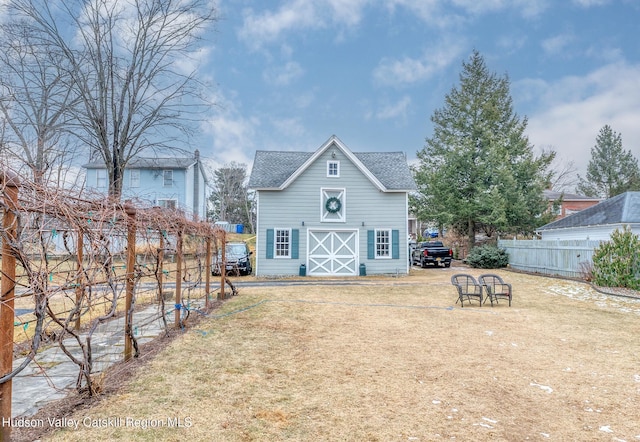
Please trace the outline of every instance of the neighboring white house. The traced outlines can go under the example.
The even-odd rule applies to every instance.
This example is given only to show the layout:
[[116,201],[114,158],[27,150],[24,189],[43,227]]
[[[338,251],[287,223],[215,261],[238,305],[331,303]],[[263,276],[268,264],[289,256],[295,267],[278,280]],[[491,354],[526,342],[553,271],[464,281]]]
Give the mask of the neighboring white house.
[[314,152],[257,151],[248,185],[257,192],[257,230],[255,275],[303,275],[318,276],[408,273],[409,267],[407,240],[408,234],[408,193],[416,187],[403,152],[352,153],[337,137],[333,136]]
[[[154,158],[137,157],[130,161],[124,171],[122,193],[122,200],[132,199],[146,204],[168,208],[176,208],[197,216],[200,219],[206,219],[208,191],[207,178],[197,149],[192,157]],[[86,185],[89,190],[108,192],[108,176],[104,163],[95,162],[83,165],[86,170]]]
[[611,233],[617,229],[622,230],[623,226],[628,226],[634,234],[640,234],[640,192],[627,192],[603,201],[597,204],[540,227],[537,231],[542,240],[609,240]]

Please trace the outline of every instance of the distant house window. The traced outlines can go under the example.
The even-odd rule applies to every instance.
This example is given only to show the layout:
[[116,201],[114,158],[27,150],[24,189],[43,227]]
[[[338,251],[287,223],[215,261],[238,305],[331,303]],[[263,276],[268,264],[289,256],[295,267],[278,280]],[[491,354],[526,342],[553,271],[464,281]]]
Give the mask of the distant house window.
[[173,170],[164,170],[163,173],[163,186],[166,187],[172,187],[173,185]]
[[288,258],[290,254],[290,229],[275,229],[275,258]]
[[130,169],[130,186],[131,188],[135,188],[140,187],[140,170],[138,169]]
[[327,177],[339,177],[339,165],[340,165],[339,161],[328,161],[327,164]]
[[107,173],[106,169],[96,169],[96,187],[99,188],[106,188],[107,186]]
[[376,258],[391,258],[390,250],[391,252],[391,230],[376,230],[376,240],[375,244],[376,250]]
[[171,209],[175,210],[177,207],[177,200],[173,199],[158,199],[157,203],[159,207],[167,209]]

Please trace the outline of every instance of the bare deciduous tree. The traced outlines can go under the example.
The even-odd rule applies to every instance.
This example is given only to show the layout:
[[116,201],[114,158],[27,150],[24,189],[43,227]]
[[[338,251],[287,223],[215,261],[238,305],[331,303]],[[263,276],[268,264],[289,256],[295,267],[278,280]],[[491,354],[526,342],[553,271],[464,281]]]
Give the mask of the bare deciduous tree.
[[210,0],[62,0],[54,2],[44,2],[37,0],[10,0],[11,19],[18,21],[48,51],[54,53],[80,104],[74,113],[75,133],[82,144],[90,147],[93,159],[103,161],[109,177],[109,195],[117,199],[121,197],[123,171],[129,161],[143,152],[147,154],[170,148],[175,150],[186,146],[184,139],[191,133],[194,113],[203,110],[204,101],[200,99],[194,70],[188,68],[192,63],[190,56],[195,54],[202,31],[216,19],[214,6]]
[[2,146],[6,160],[19,169],[23,166],[27,166],[35,183],[42,184],[52,179],[57,186],[61,171],[73,154],[73,147],[66,132],[73,105],[77,104],[72,95],[70,84],[65,80],[60,62],[55,55],[34,40],[33,36],[20,24],[3,22],[0,26],[0,43],[3,49],[0,53],[0,111],[5,129]]
[[559,156],[555,155],[555,149],[551,146],[546,146],[542,148],[543,155],[549,155],[553,154],[553,160],[550,167],[549,176],[550,180],[549,187],[552,190],[559,192],[574,191],[575,187],[578,183],[577,170],[574,161],[561,162],[563,161]]

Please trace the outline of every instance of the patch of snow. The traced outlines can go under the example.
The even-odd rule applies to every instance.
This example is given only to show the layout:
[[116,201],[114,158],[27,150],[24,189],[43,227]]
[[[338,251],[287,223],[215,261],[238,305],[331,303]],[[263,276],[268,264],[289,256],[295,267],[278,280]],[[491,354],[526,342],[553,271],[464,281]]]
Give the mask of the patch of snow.
[[550,434],[548,433],[540,433],[540,435],[546,438],[549,438],[550,436]]
[[609,433],[613,433],[613,430],[608,426],[602,426],[598,429],[601,431]]
[[499,421],[495,420],[485,417],[481,418],[486,421],[494,424],[498,422]]
[[551,392],[552,394],[553,390],[551,387],[535,383],[530,383],[530,386],[538,387],[543,390],[550,394]]

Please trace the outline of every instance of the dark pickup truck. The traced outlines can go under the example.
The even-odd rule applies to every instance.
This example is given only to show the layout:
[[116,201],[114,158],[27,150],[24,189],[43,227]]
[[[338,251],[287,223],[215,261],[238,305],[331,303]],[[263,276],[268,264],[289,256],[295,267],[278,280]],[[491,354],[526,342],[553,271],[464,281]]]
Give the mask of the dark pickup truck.
[[432,264],[437,267],[441,263],[446,267],[450,267],[453,254],[452,248],[446,248],[441,241],[429,241],[418,244],[412,253],[412,264],[415,265],[420,264],[422,268],[426,268],[427,264]]

